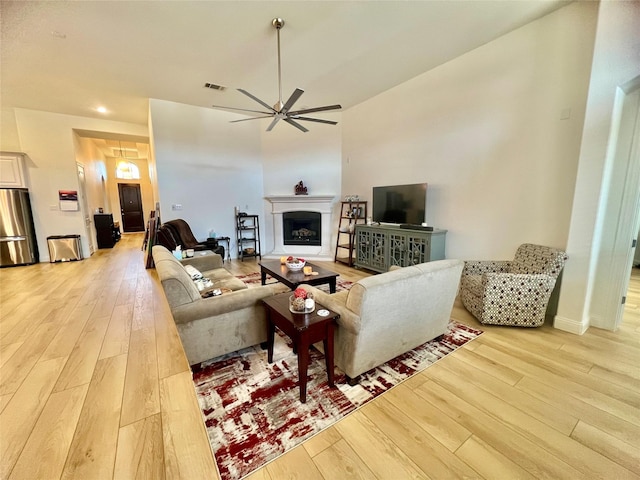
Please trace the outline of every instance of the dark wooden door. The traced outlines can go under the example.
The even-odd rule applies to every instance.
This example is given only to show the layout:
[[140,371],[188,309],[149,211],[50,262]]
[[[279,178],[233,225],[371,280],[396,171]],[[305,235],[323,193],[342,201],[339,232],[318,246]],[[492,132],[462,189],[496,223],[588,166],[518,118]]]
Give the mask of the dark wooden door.
[[120,183],[118,185],[120,201],[123,232],[136,232],[145,230],[144,225],[143,207],[141,197],[140,185],[136,184],[126,184]]

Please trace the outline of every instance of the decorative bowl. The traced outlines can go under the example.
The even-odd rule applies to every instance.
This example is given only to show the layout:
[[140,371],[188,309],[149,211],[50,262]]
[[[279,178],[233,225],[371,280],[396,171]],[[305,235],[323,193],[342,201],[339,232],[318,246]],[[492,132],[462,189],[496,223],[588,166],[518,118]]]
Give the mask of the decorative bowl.
[[311,301],[311,305],[310,305],[302,299],[303,301],[301,305],[297,305],[293,302],[297,299],[293,294],[289,298],[289,310],[293,313],[299,313],[304,314],[313,312],[315,309],[315,302]]
[[286,264],[287,268],[292,271],[301,271],[305,265],[306,263],[305,261],[291,262],[287,261]]

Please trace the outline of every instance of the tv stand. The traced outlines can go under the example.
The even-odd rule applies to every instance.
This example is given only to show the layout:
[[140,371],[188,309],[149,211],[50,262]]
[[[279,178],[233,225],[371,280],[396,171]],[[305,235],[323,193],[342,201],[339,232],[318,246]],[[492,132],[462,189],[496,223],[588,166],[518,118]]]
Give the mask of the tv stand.
[[441,259],[445,259],[445,246],[446,230],[439,229],[425,230],[420,224],[419,229],[402,228],[401,226],[379,225],[355,225],[355,245],[356,251],[355,266],[382,273],[387,271],[392,266],[404,267]]

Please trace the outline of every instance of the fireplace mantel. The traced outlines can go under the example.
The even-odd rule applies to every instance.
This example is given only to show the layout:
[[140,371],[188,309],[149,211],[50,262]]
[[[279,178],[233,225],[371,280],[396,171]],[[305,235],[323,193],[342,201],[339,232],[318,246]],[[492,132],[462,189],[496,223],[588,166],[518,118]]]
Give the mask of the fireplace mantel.
[[[274,250],[267,255],[276,257],[292,255],[321,260],[332,260],[331,238],[332,224],[331,219],[333,203],[336,199],[336,195],[271,195],[264,198],[272,204],[274,243]],[[283,230],[283,213],[294,211],[313,211],[321,213],[321,229],[322,233],[321,246],[284,245]]]
[[336,195],[274,195],[272,196],[266,196],[265,199],[272,203],[272,213],[280,213],[284,211],[301,210],[317,209],[319,211],[326,211],[331,212],[332,205]]

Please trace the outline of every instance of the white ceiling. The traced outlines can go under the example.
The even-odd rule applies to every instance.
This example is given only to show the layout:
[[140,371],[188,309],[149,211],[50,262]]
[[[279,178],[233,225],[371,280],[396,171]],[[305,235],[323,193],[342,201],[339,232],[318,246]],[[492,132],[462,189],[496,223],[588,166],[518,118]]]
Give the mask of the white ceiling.
[[[285,101],[296,86],[306,91],[295,107],[310,107],[339,103],[346,109],[569,3],[553,0],[328,1],[1,1],[1,107],[18,107],[143,124],[147,123],[149,97],[204,107],[214,104],[253,109],[259,106],[235,90],[242,87],[271,105],[278,100],[276,32],[270,23],[274,17],[283,17],[286,23],[281,32],[283,95]],[[224,92],[202,87],[206,81],[228,87]],[[109,109],[105,115],[94,110],[101,105]]]

